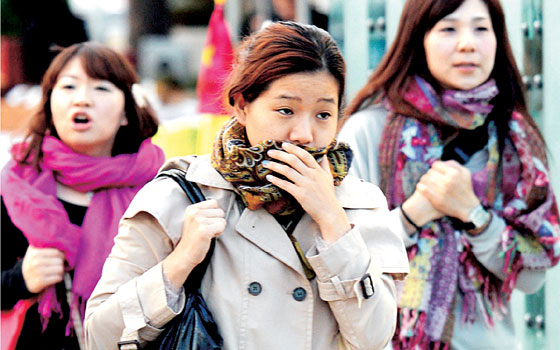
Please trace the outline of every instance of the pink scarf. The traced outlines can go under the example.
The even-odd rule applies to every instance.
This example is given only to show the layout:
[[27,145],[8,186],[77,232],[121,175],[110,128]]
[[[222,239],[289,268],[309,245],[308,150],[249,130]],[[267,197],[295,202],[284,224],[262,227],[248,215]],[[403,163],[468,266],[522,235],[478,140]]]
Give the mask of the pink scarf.
[[[165,159],[163,151],[148,139],[141,144],[137,154],[123,154],[112,157],[93,157],[77,153],[58,139],[47,135],[43,140],[42,149],[44,157],[40,165],[42,170],[38,172],[30,166],[23,166],[12,160],[2,170],[2,196],[11,220],[24,234],[30,245],[37,247],[52,247],[63,251],[70,269],[74,269],[73,291],[77,298],[73,301],[79,303],[82,316],[87,301],[101,274],[102,267],[113,245],[113,239],[117,232],[120,218],[139,189],[155,175]],[[83,192],[90,191],[94,193],[81,227],[72,224],[66,211],[56,195],[56,182],[66,185],[75,190]],[[53,311],[61,313],[60,305],[56,298],[55,287],[51,286],[42,292],[39,298],[39,310],[45,327]],[[12,153],[15,158],[24,147],[20,144],[13,147]]]

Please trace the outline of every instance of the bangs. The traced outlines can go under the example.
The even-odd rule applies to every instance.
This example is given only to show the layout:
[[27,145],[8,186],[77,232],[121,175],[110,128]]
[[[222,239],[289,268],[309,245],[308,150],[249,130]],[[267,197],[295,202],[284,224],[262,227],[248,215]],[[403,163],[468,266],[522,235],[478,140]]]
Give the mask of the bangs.
[[436,23],[446,16],[452,13],[460,7],[465,0],[438,0],[432,5],[428,11],[426,18],[426,29],[428,30],[434,27]]
[[107,52],[100,51],[97,47],[95,50],[86,46],[81,50],[77,54],[87,75],[94,79],[104,80],[109,81],[125,91],[126,87],[135,83],[136,79],[134,73],[128,67],[124,66],[119,58],[107,49]]

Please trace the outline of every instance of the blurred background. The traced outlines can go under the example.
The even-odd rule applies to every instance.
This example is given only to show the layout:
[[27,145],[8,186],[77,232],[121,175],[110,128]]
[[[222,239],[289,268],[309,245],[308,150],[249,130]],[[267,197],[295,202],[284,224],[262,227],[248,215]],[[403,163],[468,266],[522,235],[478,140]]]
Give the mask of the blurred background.
[[[1,91],[0,166],[8,160],[8,150],[13,141],[21,138],[27,122],[40,99],[40,80],[54,55],[50,48],[53,44],[65,46],[88,39],[104,43],[128,57],[136,68],[147,96],[160,117],[161,127],[154,141],[164,148],[167,157],[179,155],[208,153],[216,130],[227,117],[213,110],[205,110],[196,91],[200,72],[214,52],[207,44],[208,25],[215,6],[213,0],[1,0]],[[215,1],[223,4],[225,20],[229,29],[229,36],[221,34],[217,48],[228,42],[235,46],[244,36],[261,27],[264,22],[284,19],[314,24],[329,31],[340,45],[347,62],[347,102],[351,99],[366,80],[394,38],[404,0],[226,0]],[[531,111],[547,140],[556,196],[560,195],[560,64],[560,0],[502,0],[510,38],[518,64],[522,72]],[[535,295],[513,294],[513,301],[518,337],[518,349],[560,349],[560,278],[560,269],[556,268],[548,272],[546,285]]]

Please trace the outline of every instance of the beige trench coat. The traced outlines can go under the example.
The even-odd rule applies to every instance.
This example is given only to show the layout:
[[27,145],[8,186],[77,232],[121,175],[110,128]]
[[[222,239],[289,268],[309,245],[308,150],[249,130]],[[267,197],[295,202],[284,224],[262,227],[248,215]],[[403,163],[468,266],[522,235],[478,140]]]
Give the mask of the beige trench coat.
[[[226,349],[288,349],[292,350],[363,349],[381,349],[390,340],[395,328],[397,310],[395,284],[391,275],[408,273],[408,262],[402,240],[387,227],[388,210],[385,198],[378,187],[349,176],[335,190],[337,198],[344,208],[353,227],[351,231],[327,248],[318,252],[316,245],[320,233],[317,226],[306,213],[293,232],[318,277],[308,281],[290,240],[275,219],[263,209],[251,211],[239,205],[230,183],[211,167],[208,157],[174,159],[164,167],[188,168],[186,179],[198,183],[206,197],[216,199],[226,212],[227,227],[217,241],[212,260],[203,280],[201,290],[217,322]],[[168,305],[163,279],[161,262],[173,249],[180,238],[185,209],[189,204],[182,190],[171,179],[157,179],[146,185],[136,196],[122,219],[114,247],[104,266],[102,276],[87,305],[85,328],[88,349],[115,349],[120,338],[139,338],[141,343],[155,339],[164,327],[176,314]],[[365,299],[359,281],[367,273],[371,274],[374,292],[372,297]],[[180,308],[184,306],[184,293],[180,298]]]

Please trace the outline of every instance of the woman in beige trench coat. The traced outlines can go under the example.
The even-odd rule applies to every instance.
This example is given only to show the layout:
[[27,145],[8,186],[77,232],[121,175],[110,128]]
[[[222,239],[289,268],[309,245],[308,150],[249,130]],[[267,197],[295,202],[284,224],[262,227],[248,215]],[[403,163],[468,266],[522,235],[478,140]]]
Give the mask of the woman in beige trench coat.
[[269,26],[245,40],[238,49],[236,62],[224,92],[234,115],[219,133],[211,156],[191,156],[170,161],[164,168],[186,169],[186,179],[198,184],[208,201],[190,204],[183,192],[172,180],[163,178],[152,181],[140,191],[123,217],[113,249],[105,264],[102,276],[88,303],[86,314],[86,336],[88,349],[115,349],[120,339],[136,339],[142,344],[155,339],[169,321],[182,310],[185,298],[182,285],[191,271],[206,255],[212,238],[217,237],[215,250],[201,285],[202,293],[218,325],[226,349],[383,349],[394,332],[397,312],[395,281],[408,273],[408,263],[402,242],[389,226],[386,200],[378,187],[347,175],[352,156],[348,146],[335,140],[343,96],[345,69],[343,58],[329,34],[315,27],[288,22],[280,22]]

